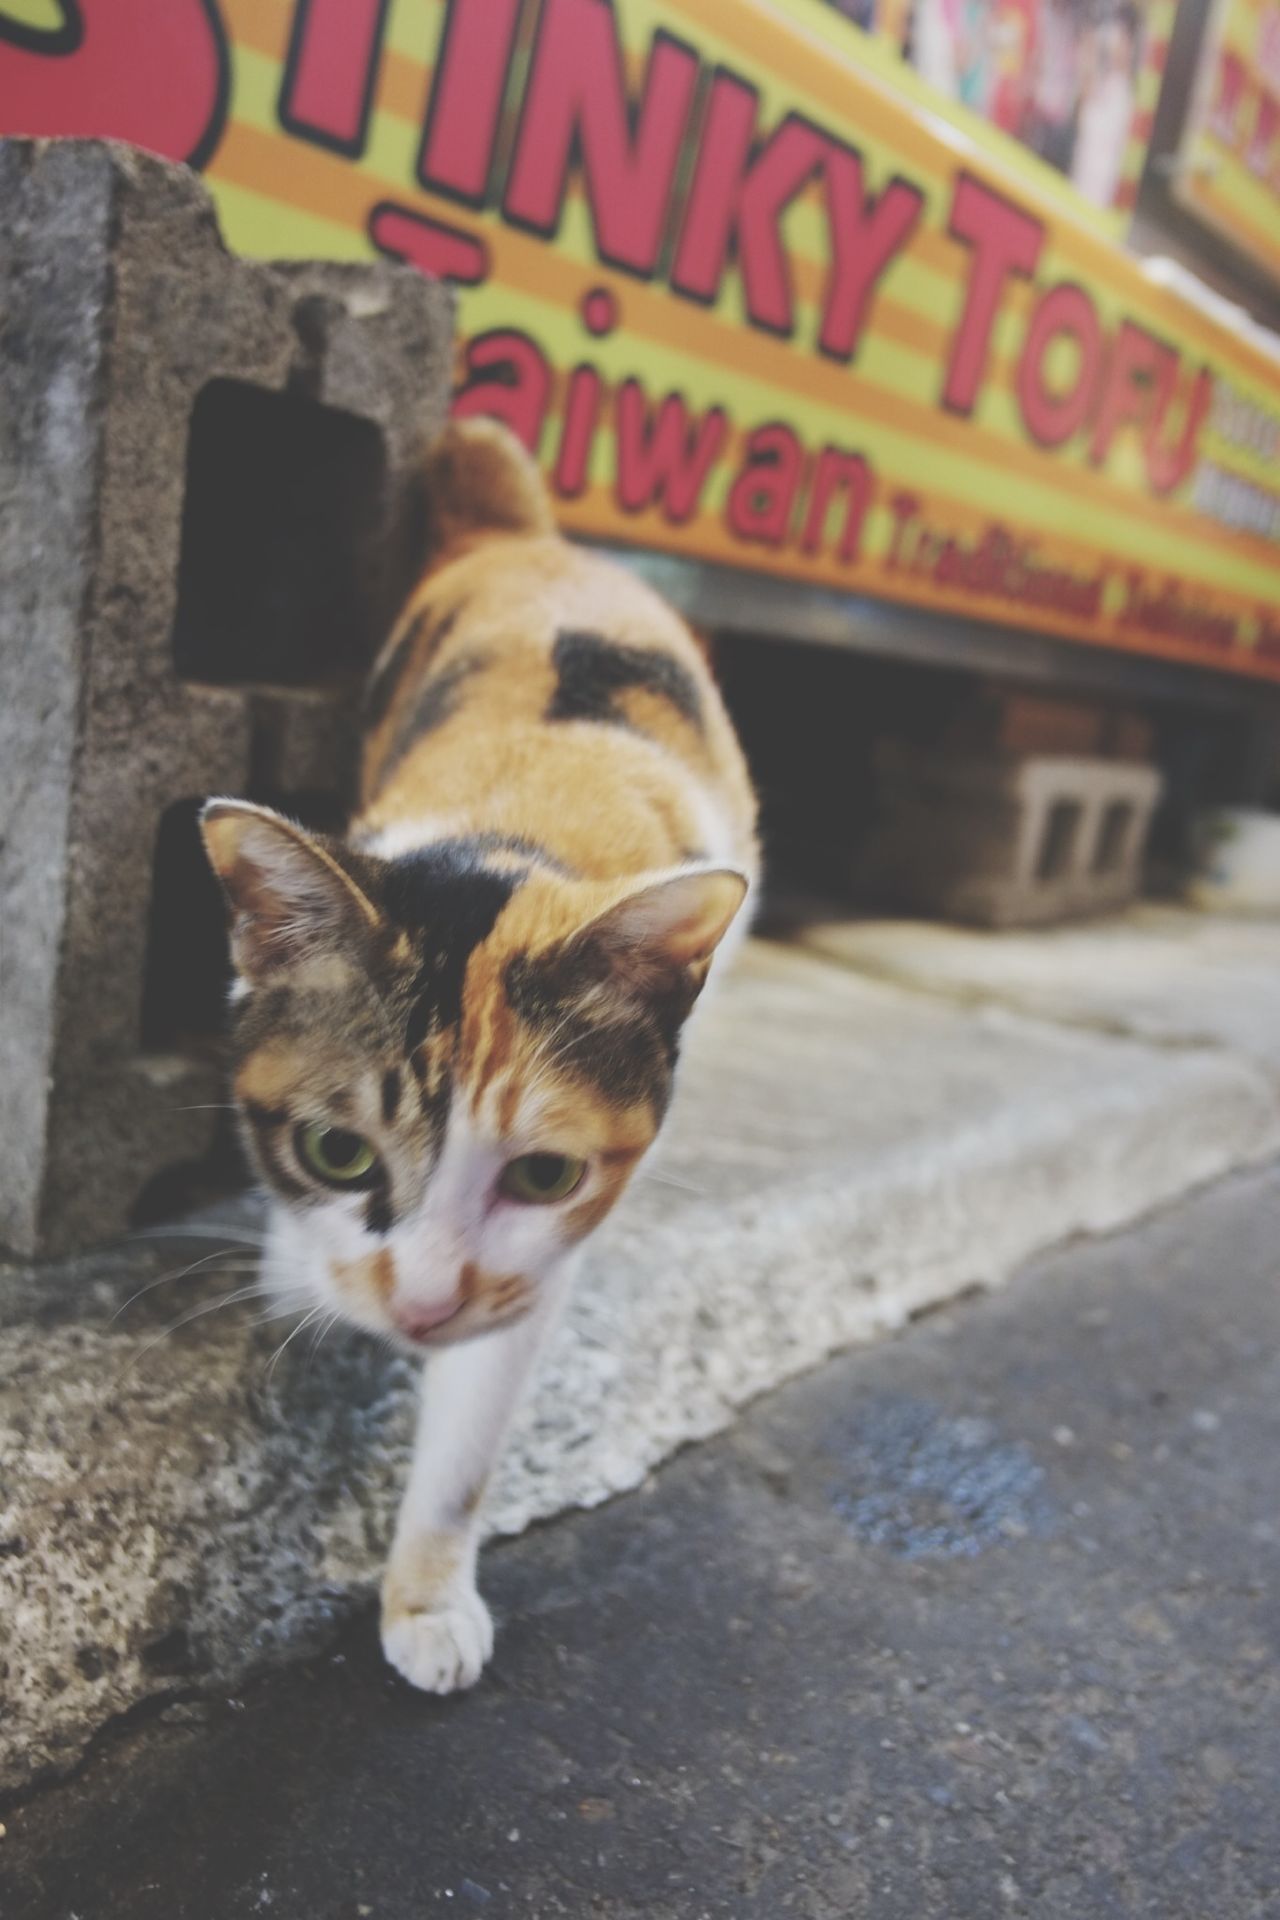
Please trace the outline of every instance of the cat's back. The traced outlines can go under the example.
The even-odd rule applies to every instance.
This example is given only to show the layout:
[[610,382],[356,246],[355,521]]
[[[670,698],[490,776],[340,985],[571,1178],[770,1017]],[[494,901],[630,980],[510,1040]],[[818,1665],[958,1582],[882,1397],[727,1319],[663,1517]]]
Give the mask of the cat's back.
[[534,839],[582,874],[614,874],[710,858],[755,871],[755,804],[745,763],[702,650],[681,618],[645,583],[606,557],[571,545],[556,534],[541,480],[520,447],[505,431],[479,421],[451,427],[427,474],[441,550],[411,599],[377,667],[367,696],[360,829],[385,836],[484,831]]

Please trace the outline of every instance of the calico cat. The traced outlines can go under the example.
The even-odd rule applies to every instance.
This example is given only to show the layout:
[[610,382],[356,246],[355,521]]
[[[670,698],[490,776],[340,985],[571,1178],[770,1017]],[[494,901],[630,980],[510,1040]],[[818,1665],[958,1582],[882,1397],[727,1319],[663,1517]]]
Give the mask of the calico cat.
[[756,876],[755,804],[744,761],[700,648],[676,613],[627,571],[558,537],[538,470],[505,428],[482,420],[448,427],[426,462],[430,560],[373,673],[366,700],[359,805],[345,841],[311,834],[264,807],[218,798],[203,809],[203,837],[231,913],[233,1085],[247,1145],[273,1200],[267,1268],[301,1274],[318,1302],[428,1360],[415,1453],[382,1590],[385,1655],[412,1684],[443,1693],[475,1682],[492,1648],[492,1623],[475,1587],[479,1503],[516,1400],[585,1239],[615,1205],[658,1130],[670,1097],[682,1027]]

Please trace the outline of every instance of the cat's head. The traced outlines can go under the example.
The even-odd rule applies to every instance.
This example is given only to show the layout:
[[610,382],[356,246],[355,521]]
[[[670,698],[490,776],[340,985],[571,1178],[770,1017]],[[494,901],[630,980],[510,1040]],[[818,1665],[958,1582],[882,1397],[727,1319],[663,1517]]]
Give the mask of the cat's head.
[[657,1131],[669,1097],[681,1028],[746,888],[731,868],[691,867],[618,884],[577,880],[522,844],[478,836],[388,861],[307,832],[268,809],[217,799],[203,813],[204,842],[231,906],[233,1083],[248,1149],[278,1205],[277,1241],[320,1305],[420,1347],[472,1336],[522,1315],[566,1254],[607,1215]]

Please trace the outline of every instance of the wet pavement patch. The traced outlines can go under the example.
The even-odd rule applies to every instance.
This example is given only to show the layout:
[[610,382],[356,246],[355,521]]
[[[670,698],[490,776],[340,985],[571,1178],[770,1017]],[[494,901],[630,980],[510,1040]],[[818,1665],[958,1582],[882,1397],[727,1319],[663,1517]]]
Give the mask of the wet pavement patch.
[[914,1399],[892,1398],[862,1409],[832,1437],[832,1451],[839,1459],[839,1477],[829,1482],[829,1503],[858,1539],[906,1559],[972,1557],[1006,1540],[1052,1531],[1053,1507],[1044,1483],[1046,1475],[1024,1443],[1002,1440],[993,1422],[978,1416],[953,1416]]

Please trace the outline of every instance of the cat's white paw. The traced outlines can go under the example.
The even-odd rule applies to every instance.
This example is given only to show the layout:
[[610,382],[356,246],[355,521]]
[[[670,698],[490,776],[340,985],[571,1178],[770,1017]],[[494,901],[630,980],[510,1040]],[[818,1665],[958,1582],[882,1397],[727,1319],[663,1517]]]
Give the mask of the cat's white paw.
[[493,1651],[494,1634],[489,1610],[473,1587],[451,1593],[430,1610],[404,1612],[389,1620],[384,1616],[381,1641],[386,1659],[407,1680],[418,1689],[443,1694],[474,1686]]

